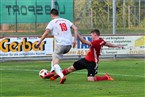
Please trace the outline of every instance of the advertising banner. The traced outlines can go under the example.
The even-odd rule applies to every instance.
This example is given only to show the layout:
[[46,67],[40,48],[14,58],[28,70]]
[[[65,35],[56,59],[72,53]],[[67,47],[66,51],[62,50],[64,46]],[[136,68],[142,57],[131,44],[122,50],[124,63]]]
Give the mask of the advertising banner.
[[46,38],[41,44],[39,48],[38,48],[35,46],[38,41],[39,40],[41,40],[37,37],[13,37],[9,38],[4,38],[0,39],[0,57],[21,57],[36,56],[45,56],[51,54],[52,54],[53,50],[53,38]]
[[[37,56],[45,56],[50,55],[53,53],[54,45],[53,38],[47,38],[41,43],[40,48],[36,48],[35,45],[40,38],[36,37],[13,37],[9,38],[4,38],[0,39],[0,57],[20,57]],[[101,55],[109,55],[126,54],[145,54],[145,36],[101,36],[105,41],[110,43],[123,45],[124,47],[124,49],[118,48],[110,48],[105,46],[102,48]],[[64,55],[86,55],[89,49],[89,46],[85,44],[82,44],[80,40],[77,41],[77,45],[74,49],[73,47],[67,54]],[[83,37],[85,40],[92,41],[91,37],[89,36],[85,36]]]
[[[145,54],[145,36],[101,36],[101,38],[102,38],[107,42],[115,44],[119,44],[124,46],[124,49],[116,48],[111,48],[104,46],[102,49],[101,55],[110,55],[125,54]],[[83,44],[79,41],[81,40],[78,40],[77,45],[77,47],[76,48],[72,48],[70,52],[66,55],[86,55],[89,49],[89,46],[85,44]],[[91,37],[89,36],[84,36],[83,38],[87,40],[92,41]]]
[[[50,15],[51,5],[51,1],[53,0],[0,0],[0,24],[7,24],[24,23],[46,23],[50,21],[51,19]],[[54,4],[56,9],[58,9],[60,17],[68,19],[71,21],[73,21],[73,0],[55,0]]]

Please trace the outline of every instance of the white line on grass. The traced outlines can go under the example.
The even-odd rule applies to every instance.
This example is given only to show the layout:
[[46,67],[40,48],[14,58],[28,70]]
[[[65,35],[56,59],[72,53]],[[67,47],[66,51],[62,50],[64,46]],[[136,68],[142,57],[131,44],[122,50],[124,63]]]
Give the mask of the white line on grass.
[[1,71],[8,71],[6,70],[13,71],[28,71],[32,72],[30,71],[35,72],[39,72],[41,70],[37,70],[27,69],[11,69],[7,68],[9,69],[4,69],[0,68]]
[[[11,68],[4,69],[0,68],[1,71],[8,71],[6,70],[13,71],[26,71],[35,72],[39,72],[41,70],[37,70],[27,69],[9,69]],[[109,73],[109,75],[122,76],[135,77],[141,77],[145,78],[145,76],[137,75],[131,75],[121,74],[117,74]],[[72,72],[74,73],[83,74],[87,74],[87,72],[82,72],[78,71],[80,72],[76,71],[78,72]],[[98,73],[101,74],[106,74],[104,73]]]

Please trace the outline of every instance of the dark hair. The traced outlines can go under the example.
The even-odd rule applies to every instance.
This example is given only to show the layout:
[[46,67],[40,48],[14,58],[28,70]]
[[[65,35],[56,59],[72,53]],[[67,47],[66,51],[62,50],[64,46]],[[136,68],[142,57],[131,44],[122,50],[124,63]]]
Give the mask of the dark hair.
[[59,15],[58,10],[57,10],[53,8],[50,12],[50,14],[57,16]]
[[95,29],[90,32],[92,33],[96,33],[99,37],[100,35],[100,31],[97,29]]

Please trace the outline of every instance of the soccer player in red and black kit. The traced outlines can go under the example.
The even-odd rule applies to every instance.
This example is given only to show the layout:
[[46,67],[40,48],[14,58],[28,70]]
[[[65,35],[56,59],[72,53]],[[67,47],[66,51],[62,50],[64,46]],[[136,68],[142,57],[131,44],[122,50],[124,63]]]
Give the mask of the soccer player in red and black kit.
[[[94,29],[96,30],[91,31],[92,42],[82,39],[84,38],[78,34],[78,37],[82,43],[89,45],[90,47],[89,51],[85,57],[85,58],[79,60],[75,62],[74,63],[73,65],[67,68],[62,71],[64,75],[66,75],[77,70],[86,69],[88,70],[88,81],[96,81],[109,80],[113,80],[113,78],[112,78],[107,74],[106,74],[103,76],[95,76],[97,73],[98,66],[100,53],[103,46],[113,47],[122,48],[124,47],[120,45],[116,45],[109,43],[108,43],[98,36],[100,36],[100,31],[98,29]],[[50,79],[52,80],[56,80],[59,76],[57,75],[52,76]]]

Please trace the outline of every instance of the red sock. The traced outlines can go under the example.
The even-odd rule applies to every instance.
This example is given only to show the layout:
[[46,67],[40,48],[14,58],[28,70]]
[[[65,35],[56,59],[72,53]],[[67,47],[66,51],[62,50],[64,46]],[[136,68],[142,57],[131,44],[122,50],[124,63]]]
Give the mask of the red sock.
[[95,76],[94,79],[96,81],[101,81],[109,79],[105,76]]
[[[65,69],[61,72],[65,75],[69,74],[68,70],[66,69]],[[52,76],[55,78],[56,79],[60,76],[58,75]]]
[[69,71],[66,69],[65,69],[61,72],[65,75],[69,74]]

